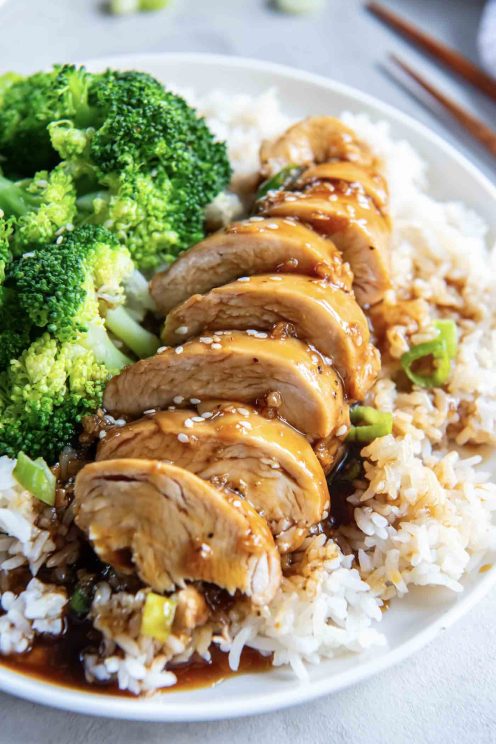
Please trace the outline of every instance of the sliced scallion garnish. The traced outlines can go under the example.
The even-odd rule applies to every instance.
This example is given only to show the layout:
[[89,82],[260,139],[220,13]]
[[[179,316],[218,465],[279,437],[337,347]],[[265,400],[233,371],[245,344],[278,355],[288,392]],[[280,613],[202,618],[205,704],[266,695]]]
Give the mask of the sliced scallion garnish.
[[50,506],[54,506],[55,500],[56,477],[41,456],[34,461],[21,451],[18,455],[16,464],[13,471],[14,476],[21,486],[42,502]]
[[[403,354],[400,361],[403,369],[408,377],[414,384],[425,388],[440,387],[448,381],[451,371],[451,362],[456,355],[457,347],[457,330],[454,321],[447,319],[434,321],[434,325],[438,332],[437,337],[430,341],[416,345]],[[431,357],[431,371],[426,373],[415,371],[412,365],[422,360],[426,361]]]
[[266,196],[269,192],[279,190],[285,187],[297,177],[301,171],[300,167],[294,164],[289,164],[283,168],[272,177],[261,184],[256,195],[256,200],[259,200]]
[[354,406],[350,411],[350,418],[351,424],[346,440],[348,442],[369,443],[376,439],[387,435],[392,432],[393,418],[391,412],[384,412],[368,406]]
[[151,637],[162,642],[166,641],[170,634],[176,608],[176,601],[171,598],[164,597],[153,592],[148,592],[142,612],[141,634]]

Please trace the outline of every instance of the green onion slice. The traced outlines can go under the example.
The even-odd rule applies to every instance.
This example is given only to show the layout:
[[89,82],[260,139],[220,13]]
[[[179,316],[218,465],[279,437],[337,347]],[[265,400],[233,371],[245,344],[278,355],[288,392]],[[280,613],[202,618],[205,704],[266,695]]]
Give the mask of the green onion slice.
[[87,590],[84,589],[81,585],[77,585],[70,598],[69,603],[70,608],[77,616],[83,616],[88,614],[91,604],[91,599]]
[[177,603],[174,599],[161,596],[153,592],[149,592],[146,597],[142,614],[141,633],[146,636],[151,637],[161,642],[165,642],[169,636],[174,618]]
[[351,426],[346,439],[347,442],[369,443],[378,438],[391,434],[393,423],[393,415],[389,412],[385,412],[366,406],[354,406],[350,411]]
[[444,340],[445,342],[448,353],[450,359],[454,359],[456,357],[458,342],[457,328],[455,322],[450,319],[441,319],[434,322],[434,325],[439,332],[438,338]]
[[271,191],[279,190],[285,187],[295,179],[301,172],[301,168],[294,164],[289,164],[283,168],[277,173],[269,179],[263,182],[258,189],[256,196],[256,200],[260,200],[264,197]]
[[21,451],[18,455],[16,464],[13,471],[13,475],[20,485],[41,501],[49,506],[53,506],[55,502],[56,477],[41,456],[34,461]]
[[[457,330],[454,321],[448,319],[435,321],[434,325],[438,331],[438,336],[433,340],[416,345],[403,354],[400,361],[403,369],[408,377],[414,384],[425,388],[440,387],[448,381],[451,371],[451,361],[455,358],[457,349]],[[426,359],[432,356],[432,374],[424,374],[415,372],[413,368],[414,363],[422,359]]]

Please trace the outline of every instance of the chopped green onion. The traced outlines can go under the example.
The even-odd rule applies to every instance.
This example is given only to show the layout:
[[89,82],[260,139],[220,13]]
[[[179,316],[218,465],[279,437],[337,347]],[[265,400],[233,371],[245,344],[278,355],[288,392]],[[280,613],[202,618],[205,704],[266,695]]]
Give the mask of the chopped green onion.
[[115,15],[123,15],[130,14],[142,11],[153,11],[160,10],[166,7],[170,4],[171,0],[110,0],[108,6],[111,13]]
[[82,616],[88,614],[91,604],[91,599],[87,590],[80,585],[77,585],[70,598],[69,603],[70,609],[77,615]]
[[141,631],[143,635],[151,637],[162,642],[166,641],[170,634],[177,604],[175,600],[151,592],[147,594],[142,614]]
[[289,184],[301,171],[300,167],[293,164],[289,164],[283,168],[277,173],[269,179],[263,182],[258,189],[256,196],[256,201],[266,196],[269,192],[281,189]]
[[[435,321],[434,325],[438,331],[438,336],[433,340],[416,345],[402,355],[401,364],[408,377],[414,384],[425,388],[440,387],[448,381],[451,371],[451,361],[455,358],[457,349],[457,330],[454,321],[447,319]],[[426,359],[432,356],[432,374],[426,374],[415,372],[412,364],[422,359]]]
[[21,452],[18,455],[16,464],[13,471],[14,476],[21,486],[42,502],[51,506],[55,504],[55,498],[56,478],[44,460],[40,457],[35,460],[31,460],[25,453]]
[[444,340],[446,345],[447,351],[450,359],[454,359],[456,357],[458,342],[457,328],[455,322],[450,319],[441,319],[434,322],[434,325],[439,332],[438,338]]
[[296,14],[311,12],[322,7],[324,3],[323,0],[275,0],[275,4],[278,9],[284,12]]
[[371,407],[365,406],[354,406],[350,411],[351,426],[346,439],[347,442],[353,442],[368,443],[378,438],[391,434],[392,430],[393,420],[392,413],[380,411]]

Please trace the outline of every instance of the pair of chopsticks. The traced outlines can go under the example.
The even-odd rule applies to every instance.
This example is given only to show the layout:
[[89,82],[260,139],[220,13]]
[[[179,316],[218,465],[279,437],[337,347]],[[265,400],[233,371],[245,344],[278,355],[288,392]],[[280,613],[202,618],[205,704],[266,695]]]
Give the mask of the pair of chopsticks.
[[[428,53],[449,70],[469,83],[496,103],[496,80],[490,76],[458,52],[450,48],[416,27],[388,9],[378,2],[368,2],[367,7],[374,15]],[[390,58],[399,67],[424,90],[432,96],[453,118],[494,156],[496,156],[496,132],[432,84],[412,67],[393,53]]]

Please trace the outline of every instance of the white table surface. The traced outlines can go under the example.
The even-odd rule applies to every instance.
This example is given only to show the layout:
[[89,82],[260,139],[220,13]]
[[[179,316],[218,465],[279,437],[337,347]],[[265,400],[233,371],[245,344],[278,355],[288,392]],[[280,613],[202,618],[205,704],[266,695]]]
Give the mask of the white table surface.
[[[250,56],[292,65],[338,79],[379,97],[431,126],[461,149],[494,180],[496,170],[482,150],[465,138],[447,119],[438,119],[394,82],[382,68],[388,52],[394,50],[416,61],[431,77],[494,124],[495,108],[474,92],[466,91],[364,12],[361,0],[328,0],[327,10],[314,17],[282,16],[268,9],[265,0],[177,0],[174,11],[116,19],[103,14],[100,0],[8,0],[0,9],[0,70],[30,71],[48,64],[119,53],[151,51],[201,51]],[[148,742],[195,742],[223,744],[228,741],[288,744],[377,744],[390,741],[396,744],[484,744],[496,741],[496,593],[492,594],[454,627],[414,657],[399,666],[353,688],[309,704],[278,713],[227,722],[184,725],[146,724],[111,721],[51,710],[0,694],[0,743],[94,744]],[[387,3],[474,59],[476,54],[475,38],[482,0],[391,0]]]

